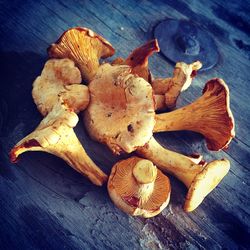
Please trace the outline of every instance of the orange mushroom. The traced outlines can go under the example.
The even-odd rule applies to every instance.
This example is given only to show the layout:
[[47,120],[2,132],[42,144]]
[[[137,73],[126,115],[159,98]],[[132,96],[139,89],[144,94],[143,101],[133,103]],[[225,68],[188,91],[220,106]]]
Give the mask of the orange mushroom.
[[95,33],[91,30],[87,28],[77,27],[68,30],[63,33],[56,43],[52,44],[48,49],[48,53],[50,57],[55,58],[69,58],[73,60],[79,68],[81,72],[84,81],[89,82],[92,80],[96,73],[99,66],[99,58],[106,58],[112,56],[115,52],[115,50],[109,42],[99,35]]
[[126,60],[120,57],[115,59],[112,63],[112,65],[118,64],[121,65],[129,65],[132,69],[132,73],[136,75],[145,79],[146,81],[151,82],[151,74],[148,68],[148,59],[153,53],[161,51],[160,50],[158,43],[156,39],[153,40],[149,41],[140,47],[133,50]]
[[184,107],[171,112],[155,115],[156,122],[154,132],[172,131],[181,130],[191,130],[203,134],[206,139],[208,149],[216,151],[227,147],[232,139],[235,135],[234,124],[234,119],[230,109],[229,90],[223,79],[216,78],[208,81],[204,87],[202,96],[192,103]]
[[153,162],[137,157],[132,157],[125,160],[120,161],[113,166],[108,182],[108,191],[111,198],[115,205],[125,212],[131,215],[145,217],[147,218],[152,217],[158,214],[168,205],[170,197],[170,183],[168,177],[166,176],[151,163]]
[[81,75],[79,70],[70,59],[49,59],[46,63],[42,71],[41,75],[37,77],[33,84],[32,95],[35,103],[38,109],[43,116],[46,116],[60,100],[60,98],[76,113],[86,108],[89,102],[89,96],[88,87],[81,84]]
[[57,103],[52,110],[41,122],[37,128],[33,132],[17,143],[10,153],[10,158],[12,162],[16,162],[19,155],[28,151],[42,151],[50,153],[59,157],[66,161],[69,165],[77,171],[90,179],[95,184],[101,186],[107,179],[107,175],[100,169],[96,165],[88,156],[75,134],[73,129],[76,125],[78,121],[78,116],[72,111],[65,104]]
[[196,164],[193,160],[188,157],[178,153],[169,150],[163,147],[152,137],[149,142],[142,147],[137,149],[137,153],[141,156],[146,158],[150,160],[162,170],[173,175],[185,184],[188,189],[188,193],[186,197],[184,208],[185,211],[190,212],[199,206],[203,200],[220,182],[228,172],[230,168],[230,163],[227,159],[217,160],[213,161],[207,164]]
[[89,85],[90,97],[90,102],[84,113],[84,120],[86,129],[92,138],[107,145],[114,153],[118,154],[121,152],[125,152],[129,153],[135,150],[138,146],[142,146],[149,140],[152,135],[153,128],[155,123],[154,103],[151,85],[143,79],[131,74],[131,67],[124,65],[116,65],[112,66],[108,64],[103,64],[99,69],[95,77]]
[[179,62],[176,64],[172,78],[160,79],[162,78],[156,79],[151,83],[154,91],[155,96],[156,95],[163,95],[165,100],[165,104],[163,103],[157,105],[159,110],[160,109],[167,108],[171,109],[175,107],[176,105],[176,101],[181,92],[185,90],[189,87],[191,83],[193,78],[196,76],[197,72],[202,66],[201,62],[197,61],[191,64],[187,64],[183,62]]

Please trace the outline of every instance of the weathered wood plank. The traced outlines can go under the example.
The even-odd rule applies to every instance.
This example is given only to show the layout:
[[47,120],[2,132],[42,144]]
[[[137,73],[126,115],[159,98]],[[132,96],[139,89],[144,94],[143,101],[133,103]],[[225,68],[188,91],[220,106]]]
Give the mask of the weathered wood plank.
[[[88,249],[103,248],[112,249],[129,248],[137,249],[168,248],[172,249],[181,248],[233,248],[249,246],[250,199],[249,194],[250,127],[249,123],[250,113],[248,98],[249,66],[249,25],[248,6],[244,4],[226,3],[218,1],[160,1],[156,3],[149,1],[83,1],[30,1],[0,2],[0,73],[3,78],[0,87],[0,94],[3,106],[7,105],[0,136],[0,246],[10,249],[56,249],[64,247],[71,249],[83,248]],[[73,26],[87,26],[107,38],[117,48],[117,56],[126,57],[130,51],[152,37],[152,31],[156,23],[168,17],[190,19],[209,31],[215,38],[221,54],[220,61],[215,68],[198,76],[189,90],[183,93],[177,104],[182,106],[194,100],[200,95],[205,82],[212,77],[223,77],[231,89],[231,106],[236,119],[237,135],[227,151],[218,153],[208,152],[201,136],[188,132],[177,132],[160,134],[156,137],[170,149],[187,154],[195,151],[204,154],[204,158],[209,161],[215,158],[228,157],[231,162],[231,169],[229,174],[194,213],[188,214],[183,212],[182,207],[186,192],[185,186],[171,177],[172,191],[171,204],[157,217],[147,220],[128,217],[113,206],[107,195],[106,188],[98,188],[70,168],[61,160],[43,153],[28,153],[21,157],[21,161],[16,166],[9,163],[8,152],[17,141],[35,128],[41,118],[34,105],[30,94],[32,81],[39,73],[46,59],[46,49],[49,44],[55,41],[63,30]],[[115,157],[103,146],[89,139],[80,122],[76,129],[77,135],[86,147],[89,154],[105,172],[109,174],[112,164],[120,158]],[[162,77],[172,74],[173,65],[160,54],[152,57],[149,63],[155,76]]]

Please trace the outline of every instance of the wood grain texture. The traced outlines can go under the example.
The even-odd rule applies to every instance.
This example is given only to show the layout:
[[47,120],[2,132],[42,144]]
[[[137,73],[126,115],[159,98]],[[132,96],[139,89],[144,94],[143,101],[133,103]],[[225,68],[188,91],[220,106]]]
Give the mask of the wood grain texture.
[[[98,1],[76,1],[14,0],[16,1],[0,1],[0,144],[0,249],[171,249],[233,249],[250,247],[250,183],[249,179],[250,143],[250,119],[249,88],[250,30],[249,1],[219,1],[191,0],[183,1],[179,0],[157,1],[114,1],[110,0]],[[41,118],[31,97],[32,82],[40,72],[47,58],[46,49],[67,28],[75,26],[86,26],[103,35],[117,50],[116,56],[126,57],[134,48],[152,38],[154,25],[167,18],[174,18],[191,20],[209,32],[216,41],[220,54],[220,61],[213,69],[198,75],[188,90],[182,94],[177,103],[179,107],[188,104],[200,96],[205,82],[214,77],[223,78],[230,88],[231,96],[231,106],[236,122],[236,137],[232,142],[228,150],[216,153],[207,151],[203,138],[195,133],[183,131],[157,134],[156,138],[170,149],[187,154],[195,152],[203,154],[205,159],[209,161],[225,157],[231,161],[231,170],[219,186],[207,197],[199,208],[190,214],[184,213],[182,208],[186,192],[185,186],[171,176],[172,193],[170,204],[161,215],[151,219],[132,218],[115,208],[109,198],[105,187],[99,188],[94,186],[86,179],[70,168],[62,160],[44,153],[25,153],[16,165],[10,164],[8,154],[13,145],[30,132],[39,124]],[[89,139],[80,121],[75,130],[79,138],[94,161],[108,174],[112,165],[121,157],[115,157],[103,146]],[[173,65],[159,53],[150,58],[150,68],[155,76],[163,77],[172,75]]]

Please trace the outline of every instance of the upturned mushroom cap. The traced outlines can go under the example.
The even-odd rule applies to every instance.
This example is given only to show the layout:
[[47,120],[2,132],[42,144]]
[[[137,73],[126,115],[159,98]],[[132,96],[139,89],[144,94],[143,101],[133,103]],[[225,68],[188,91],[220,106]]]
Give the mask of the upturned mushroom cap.
[[135,150],[138,146],[142,146],[150,139],[155,122],[154,104],[151,85],[142,78],[137,77],[131,73],[130,67],[125,65],[118,65],[112,66],[108,64],[103,64],[99,69],[93,81],[89,84],[90,98],[91,100],[88,107],[84,113],[84,119],[86,128],[92,138],[107,145],[114,153],[118,154],[123,151],[129,153]]
[[159,52],[160,50],[158,43],[156,39],[149,41],[140,47],[133,50],[126,60],[120,57],[119,57],[112,61],[112,65],[128,65],[130,66],[132,70],[131,72],[136,75],[143,78],[150,83],[151,83],[152,79],[152,76],[150,71],[148,68],[148,60],[151,55],[156,52]]
[[203,200],[221,181],[224,177],[229,171],[230,167],[230,163],[227,159],[223,159],[221,160],[216,160],[206,165],[202,172],[197,175],[189,188],[186,198],[184,206],[184,210],[188,212],[192,211],[200,205]]
[[148,68],[148,59],[153,53],[161,51],[160,50],[158,43],[156,39],[149,41],[145,44],[140,47],[135,49],[128,57],[124,62],[132,68],[132,73],[138,75],[138,76],[143,78],[150,83],[151,79],[151,74]]
[[106,58],[112,56],[115,52],[115,50],[109,42],[99,35],[95,33],[91,30],[87,28],[81,27],[76,27],[68,30],[63,33],[56,43],[52,44],[48,49],[48,53],[50,57],[55,58],[69,58],[73,60],[79,68],[81,72],[84,81],[90,82],[95,75],[99,66],[99,58]]
[[77,171],[90,179],[95,185],[102,185],[107,179],[107,175],[101,171],[89,157],[80,143],[75,134],[73,129],[76,125],[78,121],[78,116],[65,105],[60,103],[57,103],[52,110],[42,121],[34,131],[19,142],[15,146],[10,153],[10,158],[13,163],[16,162],[19,155],[27,151],[42,151],[50,153],[59,157],[66,161],[69,165]]
[[[164,95],[165,99],[165,108],[175,108],[177,99],[181,92],[185,90],[191,85],[192,79],[196,76],[197,72],[202,66],[201,62],[197,61],[191,64],[187,64],[183,62],[178,62],[175,66],[175,67],[172,78],[159,79],[155,79],[152,83],[153,91],[154,89],[154,94],[159,95]],[[160,108],[164,108],[164,105],[163,107]]]
[[170,183],[168,178],[149,161],[138,157],[132,157],[125,160],[120,161],[113,166],[108,182],[108,191],[111,198],[115,205],[123,211],[133,216],[152,217],[158,214],[168,205],[170,197]]
[[202,96],[192,103],[184,107],[171,112],[159,114],[155,116],[156,120],[156,124],[154,128],[154,132],[185,130],[189,130],[203,134],[206,140],[208,149],[216,151],[227,147],[235,135],[235,130],[234,119],[230,107],[229,89],[223,80],[218,78],[215,78],[208,81],[204,87]]
[[81,75],[79,70],[70,59],[51,59],[46,62],[44,67],[40,76],[36,78],[33,84],[32,95],[35,103],[38,109],[43,116],[47,115],[53,108],[56,104],[60,102],[59,97],[75,112],[77,113],[82,110],[86,108],[89,102],[89,94],[87,86],[81,85]]

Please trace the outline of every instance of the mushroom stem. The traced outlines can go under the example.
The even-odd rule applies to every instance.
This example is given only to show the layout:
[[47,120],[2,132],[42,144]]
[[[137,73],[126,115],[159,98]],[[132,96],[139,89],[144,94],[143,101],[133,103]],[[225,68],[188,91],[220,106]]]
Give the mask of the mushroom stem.
[[59,107],[58,103],[49,114],[44,118],[35,131],[34,131],[23,139],[11,150],[10,154],[10,158],[12,162],[16,162],[19,155],[25,152],[30,151],[41,151],[50,153],[59,157],[66,161],[70,166],[80,173],[84,175],[90,179],[95,185],[101,186],[107,179],[107,175],[100,169],[96,165],[89,157],[76,136],[73,129],[77,123],[78,119],[77,115],[69,110],[65,106]]
[[183,62],[178,62],[175,67],[172,78],[160,79],[155,79],[152,84],[153,90],[154,90],[154,94],[161,95],[165,95],[165,104],[167,108],[174,108],[176,105],[176,101],[180,93],[181,92],[185,90],[191,85],[192,79],[196,76],[197,72],[202,66],[201,62],[197,61],[191,64],[187,64]]
[[188,157],[178,153],[169,150],[163,147],[152,137],[148,143],[144,146],[138,149],[137,148],[137,153],[141,156],[146,158],[150,160],[162,170],[173,175],[183,182],[189,190],[184,207],[185,211],[191,211],[195,209],[200,204],[207,194],[211,192],[219,183],[228,172],[230,167],[229,161],[225,159],[220,160],[216,160],[206,165],[199,165],[195,163]]
[[227,86],[222,79],[212,79],[206,83],[203,91],[203,95],[194,102],[184,107],[171,112],[155,115],[156,123],[154,128],[154,132],[185,130],[191,130],[203,134],[206,139],[208,149],[217,151],[228,146],[231,140],[235,136],[234,127],[234,121],[229,104],[229,91]]
[[146,202],[150,197],[154,189],[154,185],[157,174],[157,169],[153,164],[151,161],[143,159],[141,159],[141,160],[137,162],[133,169],[133,175],[136,180],[138,184],[139,188],[138,187],[137,197],[140,197],[140,201],[142,204]]

